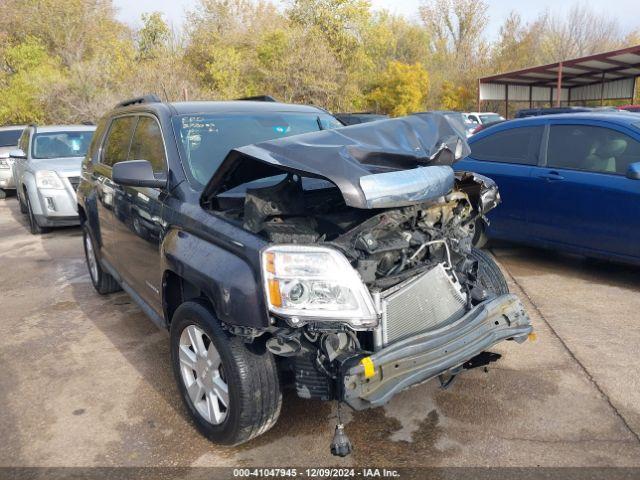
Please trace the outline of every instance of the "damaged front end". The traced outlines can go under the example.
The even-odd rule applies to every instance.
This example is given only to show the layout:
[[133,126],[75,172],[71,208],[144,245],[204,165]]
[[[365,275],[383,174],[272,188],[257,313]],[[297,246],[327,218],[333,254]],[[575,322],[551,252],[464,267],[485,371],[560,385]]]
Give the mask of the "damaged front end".
[[501,340],[524,341],[533,328],[518,298],[506,292],[492,291],[482,280],[478,258],[472,254],[472,240],[478,220],[501,201],[494,181],[470,172],[454,173],[451,164],[469,153],[464,133],[440,114],[422,114],[403,118],[290,137],[237,149],[229,155],[203,193],[202,204],[265,239],[268,245],[260,254],[266,302],[274,326],[266,331],[266,347],[289,367],[294,376],[297,392],[300,397],[342,400],[357,410],[382,405],[398,391],[437,376],[453,375]]

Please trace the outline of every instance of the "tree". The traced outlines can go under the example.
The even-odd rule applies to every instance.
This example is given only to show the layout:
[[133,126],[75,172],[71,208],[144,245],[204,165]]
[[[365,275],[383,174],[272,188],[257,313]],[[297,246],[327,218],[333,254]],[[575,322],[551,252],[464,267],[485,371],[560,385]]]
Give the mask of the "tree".
[[138,33],[137,38],[139,57],[143,59],[156,58],[166,52],[171,33],[169,28],[163,19],[161,12],[154,12],[149,14],[142,14],[143,26]]
[[52,84],[60,80],[62,76],[59,63],[49,55],[45,48],[38,39],[31,37],[26,37],[22,43],[7,47],[1,52],[4,63],[0,77],[0,97],[2,101],[0,105],[0,124],[42,122],[49,119],[48,111],[44,108],[47,89]]
[[377,110],[395,116],[401,116],[423,109],[429,88],[429,75],[422,65],[418,63],[410,65],[395,61],[391,61],[373,88],[367,96],[369,103],[375,106]]

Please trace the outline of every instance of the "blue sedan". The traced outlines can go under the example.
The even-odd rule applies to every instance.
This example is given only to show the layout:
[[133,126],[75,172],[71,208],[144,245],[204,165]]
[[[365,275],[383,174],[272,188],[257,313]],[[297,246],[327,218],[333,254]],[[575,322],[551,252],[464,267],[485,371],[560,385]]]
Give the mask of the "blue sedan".
[[472,154],[456,164],[455,169],[480,173],[495,180],[500,189],[502,204],[488,214],[490,224],[476,238],[501,239],[601,258],[640,264],[640,115],[608,113],[575,113],[521,119],[505,122],[480,132],[469,140]]

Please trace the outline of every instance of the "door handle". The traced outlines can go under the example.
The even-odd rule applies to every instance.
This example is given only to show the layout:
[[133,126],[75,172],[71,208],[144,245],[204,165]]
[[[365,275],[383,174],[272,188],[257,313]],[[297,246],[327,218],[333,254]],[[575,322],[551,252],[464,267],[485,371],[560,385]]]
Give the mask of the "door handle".
[[538,175],[538,178],[544,179],[550,182],[553,181],[560,181],[565,180],[563,176],[556,172],[551,172],[547,173]]

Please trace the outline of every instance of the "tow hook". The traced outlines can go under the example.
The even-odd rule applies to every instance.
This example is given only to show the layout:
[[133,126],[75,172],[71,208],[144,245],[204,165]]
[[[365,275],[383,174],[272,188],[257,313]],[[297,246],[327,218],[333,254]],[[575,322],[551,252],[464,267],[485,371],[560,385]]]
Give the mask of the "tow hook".
[[340,413],[341,403],[339,400],[337,406],[337,424],[335,428],[335,432],[330,447],[331,454],[335,456],[345,457],[351,454],[352,450],[352,445],[344,430],[344,425],[342,422]]

